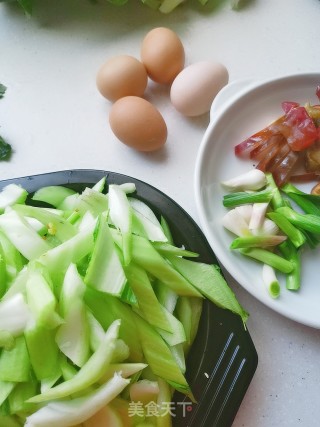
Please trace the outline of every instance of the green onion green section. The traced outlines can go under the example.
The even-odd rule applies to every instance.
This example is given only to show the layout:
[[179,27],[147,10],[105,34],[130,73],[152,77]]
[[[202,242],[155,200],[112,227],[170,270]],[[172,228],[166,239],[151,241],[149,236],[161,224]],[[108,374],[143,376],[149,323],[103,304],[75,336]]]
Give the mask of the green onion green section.
[[274,191],[267,189],[255,192],[247,192],[245,191],[228,194],[223,197],[223,205],[229,208],[245,204],[253,203],[270,202],[273,196]]

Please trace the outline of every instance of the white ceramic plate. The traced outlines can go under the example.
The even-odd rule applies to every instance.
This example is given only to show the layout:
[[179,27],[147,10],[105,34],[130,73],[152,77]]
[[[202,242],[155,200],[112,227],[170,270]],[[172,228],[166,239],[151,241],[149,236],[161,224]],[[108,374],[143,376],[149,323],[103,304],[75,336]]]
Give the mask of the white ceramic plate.
[[[305,249],[302,255],[302,281],[301,288],[298,292],[288,291],[285,287],[284,277],[279,276],[282,283],[281,296],[275,300],[268,295],[261,278],[261,264],[253,260],[244,257],[236,251],[230,251],[229,246],[234,237],[222,227],[221,220],[226,211],[222,203],[223,195],[227,193],[220,185],[221,181],[247,171],[253,167],[253,161],[236,158],[233,150],[234,146],[255,132],[261,129],[282,114],[281,101],[291,101],[316,103],[318,101],[315,94],[316,86],[320,84],[320,73],[311,73],[286,76],[260,82],[236,82],[225,87],[216,98],[211,108],[211,121],[202,141],[197,157],[195,173],[195,197],[201,226],[210,244],[218,259],[229,272],[245,289],[262,302],[276,311],[289,318],[309,326],[320,328],[320,286],[319,282],[320,266],[320,248],[313,250]],[[305,191],[310,189],[310,184],[305,184],[299,188]]]

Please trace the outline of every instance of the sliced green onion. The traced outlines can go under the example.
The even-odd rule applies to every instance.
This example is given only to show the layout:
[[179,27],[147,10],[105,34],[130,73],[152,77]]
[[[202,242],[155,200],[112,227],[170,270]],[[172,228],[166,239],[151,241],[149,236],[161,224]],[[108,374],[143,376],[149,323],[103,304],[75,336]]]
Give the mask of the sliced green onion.
[[264,248],[270,246],[274,246],[278,245],[286,240],[287,236],[270,235],[268,236],[252,236],[238,237],[234,239],[230,246],[230,249],[249,248]]
[[290,273],[293,269],[293,264],[289,261],[276,254],[271,252],[268,250],[260,248],[246,248],[238,250],[243,254],[254,259],[269,265],[274,268],[284,273]]
[[306,241],[305,235],[288,220],[287,217],[282,214],[278,211],[276,212],[269,212],[267,215],[271,220],[275,222],[280,229],[285,233],[295,246],[298,247],[302,246]]
[[320,197],[316,195],[310,194],[305,193],[300,190],[290,183],[287,183],[280,189],[285,193],[307,214],[312,214],[320,216],[320,209],[318,205],[320,202]]
[[272,298],[278,298],[280,294],[280,285],[275,273],[274,269],[270,265],[264,264],[262,270],[262,275],[263,281],[269,294]]
[[238,206],[243,204],[254,203],[269,203],[273,196],[274,191],[269,189],[259,191],[255,192],[239,192],[228,194],[223,197],[223,205],[230,208]]
[[230,246],[230,249],[248,248],[253,247],[265,247],[274,246],[278,245],[287,239],[287,237],[286,236],[276,235],[267,235],[263,236],[262,235],[258,236],[253,236],[239,237],[233,240],[233,241]]
[[301,229],[309,231],[313,233],[320,234],[320,217],[312,214],[301,214],[288,207],[277,208],[276,212],[278,212],[285,216],[288,220],[296,226],[301,228]]
[[286,289],[296,291],[300,289],[301,283],[301,267],[300,250],[298,249],[288,240],[288,241],[282,243],[279,247],[282,254],[291,262],[293,266],[293,270],[287,274],[286,279]]
[[268,189],[273,192],[273,195],[271,200],[271,204],[274,210],[275,209],[285,206],[285,202],[284,199],[281,194],[280,191],[275,182],[272,173],[267,172],[269,173],[266,173],[267,185],[267,189]]
[[255,230],[259,230],[262,226],[269,203],[254,203],[252,208],[252,212],[249,224],[249,228],[252,232]]
[[[228,211],[223,217],[222,220],[222,225],[228,230],[234,234],[238,236],[244,236],[250,234],[249,226],[248,223],[238,210],[239,207],[238,207]],[[246,206],[248,205],[243,205]]]

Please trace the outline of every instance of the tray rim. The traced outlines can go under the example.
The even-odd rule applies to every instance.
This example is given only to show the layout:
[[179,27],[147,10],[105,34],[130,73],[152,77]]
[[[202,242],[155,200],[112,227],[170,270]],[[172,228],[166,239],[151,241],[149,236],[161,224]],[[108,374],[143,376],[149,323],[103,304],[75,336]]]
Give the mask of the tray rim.
[[[170,197],[160,190],[144,181],[121,173],[97,169],[66,169],[64,170],[57,170],[50,172],[46,172],[0,180],[0,190],[6,185],[12,183],[17,183],[23,186],[29,191],[33,192],[44,185],[39,186],[38,182],[42,180],[48,181],[46,185],[79,185],[94,184],[99,179],[105,176],[108,184],[108,177],[112,183],[113,178],[122,182],[134,181],[137,185],[137,195],[151,205],[156,204],[154,199],[150,203],[148,198],[138,193],[141,185],[142,190],[148,189],[155,198],[160,197],[180,213],[197,233],[197,239],[200,235],[200,241],[206,253],[207,259],[203,261],[208,263],[208,259],[219,266],[219,262],[200,227],[190,215],[176,202]],[[240,339],[246,339],[246,344],[250,350],[250,354],[246,355],[250,363],[250,375],[245,378],[245,383],[242,387],[241,391],[241,395],[232,401],[233,407],[228,406],[228,413],[224,420],[215,425],[222,427],[230,427],[234,419],[249,386],[253,378],[258,365],[258,355],[254,344],[248,330],[243,330],[243,334]],[[231,319],[232,322],[237,322],[237,326],[242,325],[241,318],[226,310],[224,310]],[[209,314],[211,310],[221,310],[213,304],[206,300],[206,308]],[[185,424],[187,420],[183,420],[182,427],[201,427],[197,424]],[[177,427],[181,425],[177,422],[173,422]],[[203,424],[203,426],[212,427],[212,425]],[[179,396],[175,399],[182,399]],[[204,254],[200,254],[201,259]],[[32,191],[27,189],[33,188]],[[202,371],[199,367],[198,371]]]

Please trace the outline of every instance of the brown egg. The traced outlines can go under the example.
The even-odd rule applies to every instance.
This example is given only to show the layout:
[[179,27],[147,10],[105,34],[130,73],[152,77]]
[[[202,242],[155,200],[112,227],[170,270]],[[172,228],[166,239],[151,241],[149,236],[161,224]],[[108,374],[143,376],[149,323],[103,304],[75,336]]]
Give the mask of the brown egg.
[[150,31],[145,37],[142,42],[141,51],[141,60],[145,67],[150,78],[156,82],[163,84],[170,84],[181,70],[183,69],[185,60],[184,48],[181,41],[175,32],[165,27],[159,27]]
[[116,101],[122,97],[131,95],[136,96],[142,96],[146,88],[148,79],[146,70],[143,64],[137,59],[128,55],[119,55],[108,60],[102,65],[97,74],[96,80],[97,88],[104,97],[111,101]]
[[137,150],[146,152],[150,151],[154,151],[160,148],[165,144],[167,137],[167,126],[160,112],[149,102],[142,98],[133,96],[129,96],[120,99],[114,103],[110,111],[109,118],[109,122],[112,130],[119,140],[123,143]]

